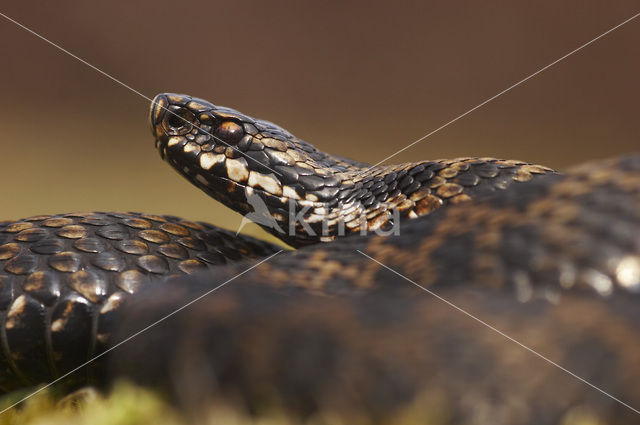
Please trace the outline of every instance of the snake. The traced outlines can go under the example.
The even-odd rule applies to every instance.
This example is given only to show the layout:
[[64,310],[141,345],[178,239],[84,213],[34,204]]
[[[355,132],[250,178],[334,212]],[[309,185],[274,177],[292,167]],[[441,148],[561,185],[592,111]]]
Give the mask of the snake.
[[[197,187],[235,211],[252,218],[294,250],[281,251],[281,247],[199,222],[153,214],[100,212],[41,216],[0,223],[0,390],[7,391],[64,377],[69,388],[122,375],[144,385],[159,387],[191,411],[206,401],[242,396],[241,407],[257,413],[269,400],[302,417],[333,410],[375,422],[393,419],[408,406],[431,406],[424,415],[445,414],[440,423],[484,423],[480,415],[489,415],[494,423],[555,423],[588,406],[593,417],[633,424],[635,413],[607,397],[596,398],[557,369],[538,376],[525,364],[529,357],[478,329],[477,323],[423,293],[432,290],[450,296],[452,304],[471,308],[525,340],[532,340],[569,362],[579,361],[589,380],[622,394],[629,403],[640,400],[634,379],[639,376],[636,296],[640,289],[640,158],[633,155],[581,165],[562,174],[540,165],[492,158],[459,158],[373,166],[320,151],[277,125],[188,95],[159,94],[150,105],[150,124],[160,156]],[[149,330],[78,372],[66,374],[161,317],[213,290],[217,292]],[[495,368],[482,371],[482,364],[508,364],[516,372],[491,380]],[[543,385],[557,385],[571,396],[550,398]],[[608,378],[597,373],[606,356]],[[479,355],[475,364],[468,353]]]
[[269,121],[254,119],[230,108],[216,106],[202,99],[176,94],[160,94],[152,102],[150,121],[160,155],[178,172],[210,196],[241,214],[259,213],[251,203],[251,199],[260,201],[274,222],[262,228],[294,247],[335,240],[338,235],[345,236],[372,231],[390,226],[394,220],[423,216],[441,207],[484,196],[499,189],[507,189],[512,183],[531,180],[535,176],[553,172],[549,168],[520,161],[489,158],[461,158],[388,165],[373,166],[323,152]]

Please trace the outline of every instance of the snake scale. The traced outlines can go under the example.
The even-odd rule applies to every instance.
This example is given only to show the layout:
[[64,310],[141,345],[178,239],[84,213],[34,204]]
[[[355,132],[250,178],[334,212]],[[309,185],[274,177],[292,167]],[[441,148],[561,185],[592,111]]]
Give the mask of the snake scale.
[[[637,423],[635,412],[545,362],[463,313],[474,315],[633,406],[639,406],[640,348],[638,296],[640,281],[640,157],[632,156],[585,164],[560,175],[543,166],[490,158],[465,158],[372,166],[324,153],[276,125],[185,95],[161,94],[152,103],[150,121],[160,155],[192,183],[237,212],[254,217],[267,230],[298,250],[279,253],[279,247],[208,225],[172,217],[135,213],[82,213],[35,217],[0,224],[0,295],[1,329],[0,388],[4,391],[52,380],[213,288],[223,287],[65,379],[69,387],[91,382],[106,384],[119,375],[163,390],[192,413],[211,400],[226,400],[257,415],[277,404],[299,419],[327,412],[362,422],[392,422],[409,412],[429,423],[569,423],[577,414],[606,423]],[[433,291],[465,312],[424,292]],[[256,261],[275,255],[255,268]]]

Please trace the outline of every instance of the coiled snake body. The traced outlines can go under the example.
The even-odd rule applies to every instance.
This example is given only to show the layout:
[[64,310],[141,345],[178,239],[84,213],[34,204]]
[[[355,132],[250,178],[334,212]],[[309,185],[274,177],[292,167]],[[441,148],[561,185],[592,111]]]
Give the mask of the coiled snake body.
[[[202,224],[149,215],[101,213],[37,217],[3,224],[0,233],[0,308],[2,315],[0,387],[5,390],[56,378],[113,344],[219,285],[234,282],[109,354],[111,366],[94,365],[94,372],[104,381],[121,374],[144,384],[160,385],[189,407],[239,394],[253,413],[271,401],[303,416],[326,410],[376,421],[395,418],[415,402],[427,409],[419,415],[437,423],[504,423],[555,423],[585,409],[597,419],[634,423],[635,413],[549,365],[536,365],[546,372],[534,373],[526,363],[535,357],[423,291],[432,289],[453,303],[557,359],[598,386],[606,387],[629,403],[640,402],[637,386],[640,340],[636,294],[640,288],[640,157],[629,157],[585,165],[560,176],[545,167],[514,161],[468,158],[374,167],[324,153],[275,125],[188,96],[164,94],[152,102],[151,121],[158,151],[176,170],[207,193],[242,214],[266,213],[268,220],[257,222],[293,247],[325,242],[276,256],[246,273],[252,261],[278,252],[278,247]],[[561,387],[564,395],[550,398],[546,385]],[[399,225],[399,235],[370,233]],[[85,382],[86,374],[73,373],[71,383]],[[201,270],[195,279],[184,276]]]

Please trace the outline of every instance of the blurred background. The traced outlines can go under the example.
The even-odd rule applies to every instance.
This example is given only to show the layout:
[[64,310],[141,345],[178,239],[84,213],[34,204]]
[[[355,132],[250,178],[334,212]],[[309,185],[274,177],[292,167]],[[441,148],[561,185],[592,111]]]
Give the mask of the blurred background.
[[[149,97],[165,91],[191,94],[275,122],[323,150],[374,164],[640,11],[637,1],[563,1],[365,2],[179,2],[158,0],[117,6],[109,2],[4,2],[0,11]],[[236,229],[241,218],[198,191],[158,158],[147,121],[148,101],[0,17],[0,81],[3,89],[0,98],[0,219],[15,219],[36,214],[94,210],[118,210],[173,214]],[[640,150],[640,54],[640,17],[388,161],[393,163],[458,156],[491,156],[522,159],[562,169],[579,162]],[[245,227],[248,234],[264,234],[254,225]]]

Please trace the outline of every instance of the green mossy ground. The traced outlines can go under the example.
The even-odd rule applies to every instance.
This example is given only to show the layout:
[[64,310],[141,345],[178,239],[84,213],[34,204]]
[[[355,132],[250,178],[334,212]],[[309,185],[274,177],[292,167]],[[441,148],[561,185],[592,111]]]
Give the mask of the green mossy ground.
[[[159,398],[150,392],[125,384],[120,384],[109,396],[103,396],[93,392],[85,392],[77,394],[73,397],[56,401],[48,391],[41,392],[22,403],[17,407],[9,409],[0,415],[0,425],[99,425],[116,424],[123,425],[146,424],[171,425],[185,424],[173,410]],[[29,394],[28,392],[16,392],[4,397],[0,402],[2,410]]]
[[[198,415],[202,419],[196,422],[180,414],[154,393],[122,382],[115,386],[110,395],[100,395],[96,391],[84,390],[62,400],[56,399],[46,391],[42,391],[19,405],[0,414],[0,425],[136,425],[140,424],[167,425],[217,424],[226,425],[291,425],[295,423],[278,413],[259,419],[237,414],[232,410],[223,406],[212,407],[207,415]],[[418,400],[391,421],[390,425],[407,425],[421,423],[436,425],[450,424],[450,417],[442,412],[434,417],[434,411],[440,410],[436,399],[428,397]],[[579,409],[565,416],[558,425],[606,425],[586,411]],[[322,415],[308,420],[307,425],[357,425],[369,423],[360,417],[346,420],[331,416]],[[0,398],[0,410],[7,408],[28,395],[30,391],[19,391]]]

